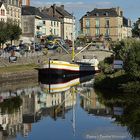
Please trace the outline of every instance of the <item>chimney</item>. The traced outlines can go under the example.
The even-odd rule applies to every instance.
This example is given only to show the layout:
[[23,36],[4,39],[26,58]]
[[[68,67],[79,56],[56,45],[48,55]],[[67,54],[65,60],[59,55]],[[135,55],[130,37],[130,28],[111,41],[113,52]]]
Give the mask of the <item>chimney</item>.
[[26,0],[26,6],[30,6],[30,0]]
[[21,7],[22,5],[22,0],[19,0],[19,5],[17,6]]
[[64,10],[64,5],[59,6]]
[[119,7],[115,8],[116,11],[119,16],[123,16],[123,12],[121,8]]
[[56,15],[56,4],[53,4],[52,8],[53,6],[53,17],[57,16]]

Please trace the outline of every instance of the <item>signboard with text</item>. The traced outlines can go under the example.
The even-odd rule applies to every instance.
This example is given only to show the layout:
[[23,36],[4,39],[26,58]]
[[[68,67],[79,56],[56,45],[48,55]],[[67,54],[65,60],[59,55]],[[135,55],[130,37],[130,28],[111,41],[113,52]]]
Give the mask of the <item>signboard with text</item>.
[[121,60],[114,60],[113,63],[113,68],[116,69],[122,69],[123,67],[123,61]]

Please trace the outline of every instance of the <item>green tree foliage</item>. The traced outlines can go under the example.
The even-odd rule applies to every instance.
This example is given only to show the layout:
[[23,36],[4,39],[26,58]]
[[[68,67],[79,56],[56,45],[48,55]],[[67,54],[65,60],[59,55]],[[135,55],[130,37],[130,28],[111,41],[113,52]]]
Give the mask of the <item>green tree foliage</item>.
[[9,37],[11,41],[11,45],[13,40],[18,40],[20,36],[22,33],[22,31],[20,27],[18,27],[20,26],[15,23],[8,23],[10,28],[9,29],[9,33],[10,31]]
[[6,22],[0,21],[0,45],[3,44],[8,40],[7,32],[6,28],[7,30],[7,25],[4,23]]
[[22,31],[20,27],[15,23],[7,21],[9,22],[6,22],[0,21],[0,44],[4,44],[6,42],[10,40],[12,44],[13,39],[14,40],[18,40],[20,36],[22,33]]
[[[124,92],[139,93],[140,93],[140,87],[139,89],[140,79],[140,41],[135,39],[125,39],[127,40],[123,40],[116,43],[113,49],[114,53],[114,59],[112,55],[110,58],[106,58],[103,62],[100,62],[100,66],[102,70],[104,76],[103,76],[100,74],[95,77],[95,87],[98,88],[103,89],[101,88],[108,89],[113,89]],[[112,63],[113,62],[111,61],[115,59],[123,60],[124,63],[123,70],[112,70],[111,65]]]
[[119,59],[123,60],[124,64],[124,68],[125,72],[131,76],[131,78],[135,79],[137,79],[135,80],[140,79],[140,41],[135,39],[126,39],[128,40],[123,40],[119,42],[116,44],[114,49],[113,49],[116,55],[115,54],[115,59]]
[[133,37],[140,37],[140,18],[136,21],[136,24],[135,22],[133,26],[132,33]]
[[[127,127],[127,129],[133,138],[134,139],[140,139],[140,103],[140,95],[136,93],[133,93],[133,94],[130,92],[123,94],[119,92],[120,93],[113,93],[108,91],[102,90],[102,92],[100,91],[96,91],[100,100],[104,105],[112,110],[112,112],[114,111],[113,108],[115,107],[119,107],[123,109],[122,114],[120,115],[114,114],[113,113],[112,118],[115,118],[115,122],[118,124],[120,124]],[[138,85],[140,83],[137,83],[137,87]]]

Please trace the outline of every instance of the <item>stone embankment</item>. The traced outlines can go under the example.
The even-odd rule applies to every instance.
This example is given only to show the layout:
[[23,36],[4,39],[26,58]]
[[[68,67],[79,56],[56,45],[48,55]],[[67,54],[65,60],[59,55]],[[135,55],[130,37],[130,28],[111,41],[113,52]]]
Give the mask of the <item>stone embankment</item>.
[[0,75],[0,83],[11,82],[17,82],[23,80],[32,79],[33,78],[37,79],[38,77],[38,71],[36,70],[29,70],[27,71],[26,71],[22,72],[24,71],[18,72],[9,72],[1,74]]
[[[15,63],[10,63],[8,60],[8,58],[4,58],[0,57],[0,67],[5,67],[17,65],[18,68],[18,65],[36,64],[38,64],[44,61],[44,60],[48,60],[49,58],[63,60],[71,62],[72,61],[71,58],[71,52],[70,54],[62,53],[60,53],[51,51],[46,55],[41,55],[29,57],[19,57]],[[36,77],[37,79],[38,75],[38,71],[34,69],[25,71],[17,72],[4,72],[0,74],[0,83],[6,82],[8,81],[12,82],[17,81],[28,79]],[[97,56],[98,60],[101,61],[106,57],[110,56],[113,53],[100,51],[95,52],[91,51],[87,51],[85,52],[84,52],[75,57],[75,60],[82,59],[82,56],[86,54],[90,54],[91,56],[91,54]]]

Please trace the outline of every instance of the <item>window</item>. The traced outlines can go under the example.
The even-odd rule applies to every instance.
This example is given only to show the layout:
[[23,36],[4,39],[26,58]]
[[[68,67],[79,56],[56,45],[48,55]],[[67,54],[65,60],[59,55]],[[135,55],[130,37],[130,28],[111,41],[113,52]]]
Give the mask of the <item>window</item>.
[[90,27],[90,19],[86,19],[86,27]]
[[99,13],[94,14],[97,16],[99,16]]
[[108,12],[104,12],[106,13],[103,15],[108,16],[109,15]]
[[57,26],[59,26],[59,22],[57,22]]
[[45,25],[45,21],[43,21],[44,26]]
[[86,34],[89,35],[90,33],[90,29],[88,27],[86,30]]
[[56,34],[56,30],[54,28],[54,36]]
[[108,27],[106,30],[105,36],[109,36],[110,35],[110,31]]
[[99,27],[100,26],[100,22],[99,19],[96,19],[96,27]]
[[24,32],[28,32],[28,27],[24,27]]
[[24,27],[27,27],[28,26],[28,22],[26,22],[28,21],[24,22]]
[[100,35],[100,29],[98,28],[96,28],[96,34],[95,32],[96,36],[98,36]]
[[43,34],[46,34],[46,28],[43,28],[42,31]]
[[109,27],[109,19],[106,19],[105,27]]
[[53,21],[51,21],[51,26],[53,26]]
[[5,16],[5,10],[1,9],[1,15],[4,16]]

